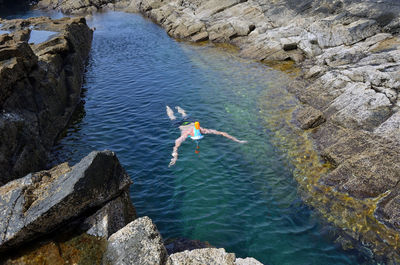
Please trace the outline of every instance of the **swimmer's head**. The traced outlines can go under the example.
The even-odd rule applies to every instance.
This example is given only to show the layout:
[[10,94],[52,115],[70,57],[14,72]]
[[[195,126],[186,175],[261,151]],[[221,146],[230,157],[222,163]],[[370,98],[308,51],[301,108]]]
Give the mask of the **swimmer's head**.
[[200,129],[200,125],[199,122],[196,121],[194,125],[196,130],[197,128],[199,130]]

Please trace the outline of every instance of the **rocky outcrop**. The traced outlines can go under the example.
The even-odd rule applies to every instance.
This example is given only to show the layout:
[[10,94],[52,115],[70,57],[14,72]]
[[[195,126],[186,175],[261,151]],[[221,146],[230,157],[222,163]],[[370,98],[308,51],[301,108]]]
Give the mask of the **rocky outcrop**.
[[[50,170],[28,175],[22,178],[10,182],[0,188],[0,235],[0,252],[14,247],[41,235],[53,231],[72,219],[77,217],[90,210],[104,206],[101,211],[88,218],[85,222],[97,228],[91,228],[89,232],[107,236],[109,225],[103,227],[91,221],[105,215],[103,212],[110,211],[110,205],[106,203],[112,200],[111,205],[116,205],[115,198],[122,196],[120,200],[126,200],[126,192],[132,182],[119,163],[114,153],[109,151],[91,153],[70,169],[67,164],[63,164]],[[125,217],[132,217],[135,212],[131,209],[127,209]],[[117,220],[117,227],[110,225],[112,230],[118,230],[123,222]],[[111,209],[118,213],[118,209]],[[109,219],[107,223],[112,223]]]
[[108,246],[103,258],[103,265],[120,264],[134,264],[165,265],[168,259],[168,255],[160,235],[156,227],[148,217],[143,217],[135,220],[111,236],[108,240]]
[[[42,17],[37,18],[10,20],[0,20],[1,29],[9,32],[0,36],[0,136],[2,140],[0,147],[0,185],[30,172],[44,168],[47,155],[61,131],[66,127],[74,110],[80,101],[80,95],[84,66],[91,47],[92,33],[83,18],[65,18],[57,20]],[[32,39],[33,34],[41,36],[42,40]]]
[[170,261],[166,264],[171,265],[179,265],[190,264],[195,265],[210,264],[231,265],[235,265],[235,254],[231,253],[227,253],[224,249],[208,248],[202,249],[197,249],[190,251],[186,251],[173,254],[170,257]]
[[126,6],[126,0],[93,0],[71,1],[47,0],[39,1],[37,6],[43,9],[58,10],[64,13],[69,14],[86,14],[95,12],[104,9],[114,9],[115,5],[118,5],[121,1],[123,6]]
[[[135,210],[129,197],[128,192],[131,181],[120,164],[115,154],[110,151],[95,152],[91,153],[74,166],[70,168],[66,162],[49,170],[27,175],[27,176],[10,182],[0,188],[0,256],[7,260],[0,259],[0,263],[13,264],[18,261],[18,264],[29,264],[29,258],[37,261],[50,259],[51,264],[64,264],[70,261],[74,263],[79,260],[92,259],[91,264],[99,263],[106,246],[105,242],[109,236],[117,231],[136,218]],[[35,239],[36,243],[27,244]]]
[[187,250],[174,253],[168,256],[167,251],[163,243],[161,236],[156,227],[147,216],[137,219],[126,226],[111,236],[108,240],[107,250],[104,254],[102,264],[107,265],[118,264],[122,265],[137,264],[143,264],[176,265],[199,265],[208,264],[231,265],[242,265],[240,264],[259,265],[263,264],[252,258],[245,258],[247,259],[236,258],[234,253],[227,253],[224,249],[210,248],[203,248],[203,244],[198,244],[200,249]]
[[87,234],[98,237],[108,238],[114,233],[136,218],[136,212],[134,207],[129,196],[128,191],[124,190],[122,194],[115,199],[106,204],[100,209],[95,213],[84,220],[80,226],[81,230],[86,231]]

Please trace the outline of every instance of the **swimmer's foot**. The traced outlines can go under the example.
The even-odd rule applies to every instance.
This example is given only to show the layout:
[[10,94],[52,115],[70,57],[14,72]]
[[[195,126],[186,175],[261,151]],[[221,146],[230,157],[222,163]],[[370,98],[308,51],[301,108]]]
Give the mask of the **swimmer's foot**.
[[176,118],[172,109],[167,105],[166,107],[166,111],[168,116],[170,119],[171,120],[175,120]]
[[181,114],[183,118],[187,117],[187,115],[185,111],[185,110],[178,106],[175,107],[175,108],[178,112],[179,113]]

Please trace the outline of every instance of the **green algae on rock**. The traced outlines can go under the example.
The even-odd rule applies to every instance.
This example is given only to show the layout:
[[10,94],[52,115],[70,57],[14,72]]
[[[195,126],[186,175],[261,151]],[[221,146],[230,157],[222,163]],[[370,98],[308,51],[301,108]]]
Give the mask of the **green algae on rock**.
[[102,254],[104,253],[106,245],[106,239],[89,235],[85,233],[81,233],[83,234],[70,236],[65,235],[57,236],[51,240],[47,240],[40,242],[36,242],[30,246],[19,250],[4,262],[5,265],[34,265],[38,264],[49,265],[58,265],[69,264],[88,265],[101,264]]

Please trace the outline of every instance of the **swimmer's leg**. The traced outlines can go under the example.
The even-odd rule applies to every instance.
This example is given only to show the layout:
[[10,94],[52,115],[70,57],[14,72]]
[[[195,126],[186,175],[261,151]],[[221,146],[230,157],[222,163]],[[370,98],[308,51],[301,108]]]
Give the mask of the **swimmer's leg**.
[[180,113],[182,116],[182,118],[186,118],[188,116],[185,111],[185,110],[178,106],[174,107],[177,109],[178,113]]
[[171,121],[176,119],[176,118],[172,109],[171,109],[167,104],[166,109],[167,114]]

